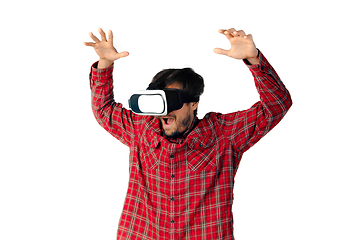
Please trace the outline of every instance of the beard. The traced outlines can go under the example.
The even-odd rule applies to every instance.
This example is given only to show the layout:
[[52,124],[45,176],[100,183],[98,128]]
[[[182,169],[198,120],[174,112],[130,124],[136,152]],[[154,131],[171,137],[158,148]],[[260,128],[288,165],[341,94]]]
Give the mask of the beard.
[[[191,118],[189,113],[187,116],[187,117],[182,120],[183,121],[177,122],[176,116],[174,121],[178,124],[175,129],[164,130],[164,128],[163,127],[163,132],[166,137],[171,138],[177,138],[182,136],[185,131],[189,128],[191,123]],[[179,129],[183,129],[182,131]]]

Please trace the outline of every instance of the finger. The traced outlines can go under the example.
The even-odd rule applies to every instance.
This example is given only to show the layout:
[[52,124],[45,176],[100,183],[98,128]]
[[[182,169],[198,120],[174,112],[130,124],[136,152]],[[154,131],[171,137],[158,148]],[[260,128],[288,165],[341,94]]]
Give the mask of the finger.
[[101,41],[91,32],[89,32],[90,37],[97,43]]
[[121,58],[125,57],[129,55],[129,52],[123,51],[125,52],[118,53],[116,54],[114,59],[111,59],[114,61],[120,58]]
[[230,50],[226,50],[219,48],[214,48],[213,52],[214,50],[214,54],[215,53],[223,55],[227,55],[229,51]]
[[124,52],[118,53],[117,56],[118,58],[122,58],[128,56],[129,54],[129,52],[125,51]]
[[109,37],[108,42],[111,43],[113,46],[113,34],[111,30],[109,30],[108,33],[108,39]]
[[231,28],[227,30],[226,29],[225,34],[230,34],[234,32],[235,31],[237,31],[233,28]]
[[91,42],[84,42],[83,43],[85,46],[89,46],[94,47],[95,45],[95,43]]
[[232,28],[233,29],[219,29],[218,32],[224,34],[224,35],[232,32],[236,30]]
[[107,40],[106,41],[106,36],[104,32],[100,27],[98,30],[101,36],[101,40],[106,42]]
[[243,37],[246,35],[244,31],[242,30],[237,31],[233,32],[233,34],[234,36]]
[[245,35],[244,38],[248,39],[253,40],[253,38],[251,34],[247,34],[249,35]]
[[236,31],[234,28],[230,28],[232,29],[225,30],[224,33],[227,38],[230,39],[234,37],[232,34],[232,33]]

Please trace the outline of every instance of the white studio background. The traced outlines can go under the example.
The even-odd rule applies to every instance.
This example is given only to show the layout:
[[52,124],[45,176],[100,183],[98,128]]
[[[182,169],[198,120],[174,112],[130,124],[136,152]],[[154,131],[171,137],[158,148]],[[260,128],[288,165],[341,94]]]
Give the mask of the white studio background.
[[277,71],[293,98],[293,106],[280,124],[244,155],[235,179],[234,230],[236,239],[252,240],[265,239],[339,239],[360,240],[360,200],[359,185],[360,181],[359,128],[358,69],[359,41],[358,26],[359,20],[356,1],[306,1],[297,2],[281,0],[269,1],[143,1],[46,1],[42,0],[28,1],[6,1],[1,8],[1,70],[0,181],[0,240],[36,239],[43,240],[115,239],[118,221],[121,213],[128,182],[128,149],[99,126],[92,114],[88,76],[91,64],[98,59],[92,48],[83,46],[82,41],[91,41],[88,31],[97,32],[97,27],[113,31],[117,51],[130,51],[129,56],[116,62],[114,72],[116,101],[126,103],[132,91],[145,89],[152,77],[161,69],[173,67],[191,67],[204,77],[206,86],[199,108],[199,118],[211,110],[224,113],[250,108],[259,99],[251,74],[243,62],[212,53],[214,47],[229,48],[228,40],[216,31],[221,28],[236,28],[252,34],[256,44]]

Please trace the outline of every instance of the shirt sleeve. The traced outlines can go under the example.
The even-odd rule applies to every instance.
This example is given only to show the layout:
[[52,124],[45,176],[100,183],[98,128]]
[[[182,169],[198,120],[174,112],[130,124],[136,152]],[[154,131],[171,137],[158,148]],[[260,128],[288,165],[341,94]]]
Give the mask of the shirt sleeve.
[[144,117],[134,114],[129,110],[125,109],[121,103],[117,103],[114,101],[113,86],[113,63],[110,67],[103,69],[97,69],[98,61],[92,65],[90,75],[91,101],[93,114],[100,125],[107,131],[116,138],[129,147],[133,140],[138,127],[143,123]]
[[292,104],[291,96],[286,88],[273,68],[262,53],[259,50],[259,64],[255,65],[247,65],[253,76],[255,81],[255,85],[260,96],[260,101],[254,104],[250,109],[228,114],[217,114],[217,119],[220,124],[220,128],[225,136],[230,140],[237,150],[243,153],[256,143],[280,122],[290,108]]

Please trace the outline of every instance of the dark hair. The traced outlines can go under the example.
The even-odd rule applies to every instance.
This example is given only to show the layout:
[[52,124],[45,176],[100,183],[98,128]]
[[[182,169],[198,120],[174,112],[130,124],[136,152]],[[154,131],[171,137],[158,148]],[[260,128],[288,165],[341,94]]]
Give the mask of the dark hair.
[[[191,96],[198,97],[203,93],[204,89],[204,81],[202,77],[198,74],[191,68],[185,68],[181,69],[165,69],[156,74],[153,79],[151,83],[161,82],[157,87],[159,89],[163,89],[167,86],[173,83],[178,82],[182,87],[184,92],[190,94]],[[195,117],[197,113],[197,108],[194,112]]]

